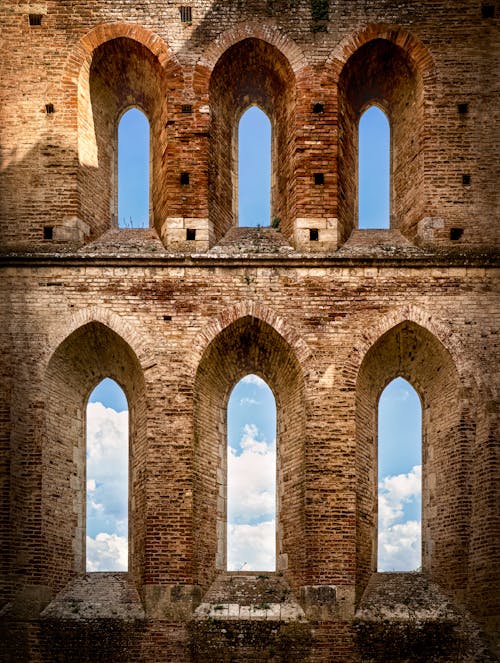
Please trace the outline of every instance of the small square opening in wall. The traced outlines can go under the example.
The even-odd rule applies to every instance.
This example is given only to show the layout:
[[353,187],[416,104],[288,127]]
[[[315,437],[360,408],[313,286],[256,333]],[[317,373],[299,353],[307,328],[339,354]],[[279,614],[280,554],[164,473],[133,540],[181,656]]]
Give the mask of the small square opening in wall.
[[322,173],[314,173],[314,181],[315,185],[323,185],[324,183],[324,174]]
[[313,228],[309,230],[309,237],[310,241],[319,241],[319,230],[315,228]]
[[54,105],[51,103],[49,103],[45,105],[45,110],[47,114],[51,114],[55,112]]
[[190,181],[190,176],[188,172],[181,172],[180,177],[180,183],[183,185],[189,185]]
[[41,26],[42,22],[42,14],[35,14],[30,13],[29,16],[29,25],[32,26]]
[[187,230],[186,228],[186,240],[191,241],[196,239],[196,229],[192,229],[188,228]]
[[483,18],[493,18],[495,14],[495,9],[494,5],[484,4],[483,4],[481,8],[481,13]]
[[324,111],[324,104],[319,102],[318,102],[313,105],[313,113],[318,114],[323,113]]
[[53,227],[51,226],[44,226],[43,231],[43,236],[44,240],[52,240],[53,238]]
[[462,184],[465,186],[467,186],[471,184],[471,175],[469,174],[463,174],[462,177]]
[[192,21],[192,8],[189,6],[181,6],[179,9],[181,22],[186,23],[191,23]]
[[468,103],[460,103],[457,105],[458,113],[463,115],[468,113]]
[[450,229],[450,240],[455,241],[459,240],[462,236],[464,231],[463,229],[464,228],[454,227]]
[[185,114],[191,114],[193,110],[193,108],[191,104],[183,104],[181,108],[182,113]]

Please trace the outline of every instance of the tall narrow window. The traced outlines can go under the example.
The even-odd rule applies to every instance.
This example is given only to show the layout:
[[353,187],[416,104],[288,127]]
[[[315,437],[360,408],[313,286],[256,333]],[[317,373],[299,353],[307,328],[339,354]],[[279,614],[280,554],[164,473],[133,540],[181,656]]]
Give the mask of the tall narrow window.
[[359,229],[386,229],[390,227],[390,127],[387,117],[384,112],[375,106],[371,106],[362,115],[359,122],[359,177],[358,182],[359,204]]
[[150,134],[149,123],[145,115],[135,107],[123,114],[118,127],[118,226],[124,228],[140,228],[149,227],[149,207],[150,143]]
[[245,570],[274,571],[276,566],[276,407],[273,393],[266,383],[256,375],[250,374],[239,381],[232,391],[228,404],[227,418],[228,426],[227,473],[227,568],[232,571]]
[[86,571],[126,571],[128,567],[128,406],[124,392],[114,381],[107,378],[98,384],[89,397],[86,415],[86,460],[87,466],[86,533]]
[[271,124],[267,115],[259,107],[253,106],[246,111],[240,119],[238,131],[238,217],[240,226],[269,226],[271,213]]
[[408,382],[402,378],[396,378],[383,391],[379,401],[378,426],[378,571],[411,571],[421,568],[421,489],[422,445],[421,441],[422,419],[421,403],[418,394]]

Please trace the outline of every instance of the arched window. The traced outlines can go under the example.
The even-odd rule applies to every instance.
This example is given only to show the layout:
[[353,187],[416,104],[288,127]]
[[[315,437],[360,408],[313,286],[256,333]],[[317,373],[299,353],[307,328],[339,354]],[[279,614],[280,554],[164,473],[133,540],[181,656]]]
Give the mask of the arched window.
[[86,414],[86,571],[128,571],[128,404],[124,393],[114,380],[106,378],[97,385],[89,397]]
[[264,380],[253,374],[249,374],[237,383],[230,396],[227,411],[228,446],[227,451],[227,568],[232,571],[245,570],[274,571],[276,566],[276,406],[273,393]]
[[256,106],[252,106],[241,116],[238,127],[238,218],[240,226],[266,226],[270,225],[271,207],[271,123],[266,113]]
[[122,228],[140,228],[149,227],[150,203],[150,130],[148,120],[144,113],[136,108],[132,108],[122,115],[118,127],[118,226]]
[[399,377],[390,382],[380,396],[378,410],[378,561],[377,570],[382,571],[412,571],[421,568],[421,542],[422,444],[421,440],[422,422],[422,410],[419,396],[413,387],[405,380]]
[[372,105],[361,116],[359,124],[358,203],[359,229],[385,229],[390,227],[390,125],[386,115],[379,107]]

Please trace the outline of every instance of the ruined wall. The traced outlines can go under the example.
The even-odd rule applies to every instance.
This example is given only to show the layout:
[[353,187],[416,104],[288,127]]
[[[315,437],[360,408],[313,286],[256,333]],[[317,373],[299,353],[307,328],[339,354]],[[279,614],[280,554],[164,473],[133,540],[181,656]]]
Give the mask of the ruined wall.
[[[423,572],[417,580],[430,605],[427,577],[491,633],[498,625],[497,527],[496,392],[498,356],[498,225],[496,205],[495,5],[467,2],[298,1],[282,0],[162,2],[22,3],[6,0],[0,12],[2,38],[0,228],[2,255],[0,353],[0,617],[7,661],[96,661],[115,653],[116,661],[201,660],[212,645],[223,660],[287,660],[286,648],[309,661],[360,661],[354,618],[376,576],[376,406],[383,387],[398,374],[413,383],[423,403]],[[244,606],[219,597],[226,612],[217,620],[206,596],[225,568],[225,421],[228,393],[240,377],[251,371],[263,376],[275,393],[278,418],[278,573],[295,612],[252,606],[258,616],[239,619]],[[84,499],[84,411],[89,392],[105,376],[121,384],[130,403],[130,574],[113,579],[123,590],[119,601],[98,574],[83,575]],[[241,112],[254,102],[262,106],[273,122],[273,212],[280,220],[280,230],[235,227],[235,128]],[[392,207],[390,231],[357,230],[357,122],[368,104],[379,103],[390,117],[392,137]],[[151,229],[116,229],[116,130],[121,113],[132,105],[145,110],[151,125]],[[458,621],[431,609],[428,632],[457,635]],[[385,631],[368,625],[364,632],[383,658]]]

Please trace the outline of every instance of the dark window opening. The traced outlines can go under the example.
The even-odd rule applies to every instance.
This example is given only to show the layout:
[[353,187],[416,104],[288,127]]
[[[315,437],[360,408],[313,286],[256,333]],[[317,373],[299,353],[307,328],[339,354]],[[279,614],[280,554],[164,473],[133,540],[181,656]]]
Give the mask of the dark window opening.
[[470,174],[463,174],[462,177],[462,184],[466,186],[471,184],[471,178]]
[[317,22],[320,21],[328,21],[329,17],[329,0],[311,0],[311,12],[313,21]]
[[317,229],[310,229],[309,232],[309,237],[310,241],[318,241],[319,239],[319,230]]
[[193,108],[191,104],[183,104],[181,108],[182,113],[185,114],[191,114],[193,109]]
[[464,231],[463,228],[462,228],[455,227],[450,229],[450,240],[455,241],[459,240],[462,236]]
[[318,102],[313,105],[313,113],[317,114],[319,113],[323,113],[324,111],[324,104]]
[[180,183],[183,185],[188,185],[190,182],[190,176],[188,172],[181,172],[180,177]]
[[196,229],[188,229],[190,228],[186,229],[186,240],[195,240],[196,238]]
[[51,114],[55,112],[54,105],[51,103],[49,103],[45,105],[45,109],[47,114]]
[[52,240],[53,238],[53,227],[51,226],[44,226],[43,231],[43,236],[44,240]]
[[482,17],[485,18],[493,18],[495,13],[495,9],[494,5],[482,5],[481,9]]
[[457,106],[459,114],[466,114],[468,111],[468,103],[459,103]]
[[29,14],[29,25],[32,26],[40,26],[42,23],[42,15],[40,14]]
[[192,8],[188,6],[183,6],[181,7],[180,8],[180,14],[181,22],[186,23],[191,23],[192,21]]
[[323,185],[324,183],[324,174],[322,173],[314,173],[314,181],[315,185]]

